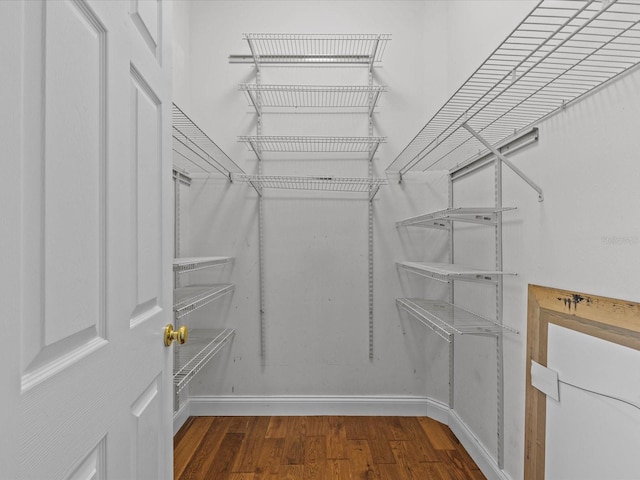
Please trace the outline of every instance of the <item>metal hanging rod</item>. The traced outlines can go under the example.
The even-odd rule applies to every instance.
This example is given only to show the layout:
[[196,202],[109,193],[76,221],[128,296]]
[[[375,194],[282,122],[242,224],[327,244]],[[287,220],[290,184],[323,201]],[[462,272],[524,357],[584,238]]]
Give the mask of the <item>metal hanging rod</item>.
[[217,172],[233,180],[233,174],[244,174],[243,170],[221,149],[175,104],[173,104],[172,113],[173,139],[174,165],[183,170],[190,173],[212,173]]
[[375,64],[381,62],[390,34],[243,34],[243,38],[247,41],[251,54],[243,55],[229,55],[230,63],[254,63],[259,71],[262,64],[358,64],[368,66],[371,70]]
[[386,91],[387,87],[383,85],[293,85],[239,84],[239,90],[244,92],[249,102],[256,110],[258,114],[262,114],[263,107],[272,108],[281,108],[285,107],[298,108],[320,108],[324,107],[341,108],[363,108],[365,112],[372,114],[379,100],[381,93]]
[[282,176],[260,175],[243,175],[239,178],[244,181],[252,184],[258,189],[267,188],[282,189],[313,190],[369,193],[369,200],[373,199],[381,186],[388,183],[386,179],[378,178],[364,178],[321,176],[308,177],[300,176]]
[[578,0],[572,1],[542,0],[432,118],[387,168],[387,172],[405,173],[411,170],[443,169],[450,170],[482,149],[484,144],[462,127],[466,122],[489,143],[494,145],[515,132],[532,125],[635,66],[640,62],[640,1],[636,0]]

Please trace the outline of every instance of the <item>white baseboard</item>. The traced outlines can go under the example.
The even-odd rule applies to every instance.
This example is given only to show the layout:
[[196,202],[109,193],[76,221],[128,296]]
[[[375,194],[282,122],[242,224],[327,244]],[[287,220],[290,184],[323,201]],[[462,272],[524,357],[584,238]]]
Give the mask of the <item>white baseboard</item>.
[[191,415],[190,408],[190,403],[187,399],[181,406],[178,411],[174,414],[173,423],[173,434],[175,435],[178,431],[184,424]]
[[497,462],[481,443],[455,411],[451,410],[448,413],[449,417],[447,422],[452,431],[483,473],[487,478],[487,480],[510,480],[508,476],[499,468]]
[[361,415],[418,416],[436,416],[440,417],[448,415],[448,408],[442,404],[424,397],[411,396],[260,396],[193,396],[189,398],[191,416],[257,416],[280,415],[296,416],[305,415],[344,415],[357,416]]
[[335,415],[358,416],[364,415],[379,416],[427,416],[435,420],[448,425],[488,480],[510,480],[498,466],[491,454],[487,451],[460,417],[444,403],[427,397],[411,396],[190,396],[174,417],[174,434],[182,426],[189,416],[268,416]]

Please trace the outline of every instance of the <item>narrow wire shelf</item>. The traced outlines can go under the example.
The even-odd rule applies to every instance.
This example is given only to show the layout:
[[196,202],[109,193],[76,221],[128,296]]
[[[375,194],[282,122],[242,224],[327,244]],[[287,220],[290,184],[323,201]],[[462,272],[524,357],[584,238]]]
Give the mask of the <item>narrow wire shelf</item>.
[[377,148],[379,144],[386,141],[385,137],[346,137],[324,136],[240,136],[239,140],[246,143],[249,147],[260,152],[337,152],[344,153],[365,152],[369,153]]
[[498,275],[516,275],[512,273],[487,269],[482,269],[454,264],[446,263],[414,262],[400,262],[396,264],[401,268],[410,272],[416,274],[447,283],[453,280],[457,280],[472,281],[486,283],[496,283]]
[[173,309],[176,318],[181,318],[204,306],[209,304],[218,299],[234,291],[234,285],[230,284],[213,284],[209,285],[192,285],[175,289],[173,298],[174,302]]
[[187,172],[194,173],[209,173],[217,172],[232,179],[232,174],[241,174],[245,172],[197,126],[177,105],[173,103],[172,114],[174,165]]
[[396,227],[411,226],[448,229],[452,221],[457,221],[469,223],[495,225],[497,221],[497,213],[513,210],[516,207],[456,207],[416,216],[396,222]]
[[247,42],[251,51],[251,55],[231,55],[229,60],[233,63],[255,63],[258,69],[263,64],[357,64],[366,65],[372,68],[374,64],[381,62],[388,42],[391,38],[391,34],[273,34],[249,33],[242,36]]
[[235,330],[231,329],[195,329],[190,331],[188,340],[185,344],[176,346],[174,364],[174,373],[173,377],[176,390],[176,394],[180,392],[203,367],[226,345],[230,342],[235,334]]
[[380,178],[364,178],[321,176],[312,177],[288,176],[248,175],[243,175],[239,177],[244,181],[253,184],[256,189],[261,190],[262,188],[329,191],[348,192],[361,192],[369,194],[369,199],[371,201],[381,186],[387,184],[387,180]]
[[321,108],[326,107],[343,109],[348,108],[361,108],[370,115],[375,108],[382,93],[386,91],[387,87],[382,85],[294,85],[240,84],[238,88],[244,92],[250,105],[254,107],[259,114],[263,113],[263,108]]
[[432,169],[451,170],[478,151],[486,151],[484,145],[462,126],[466,123],[479,133],[491,144],[495,144],[518,131],[532,125],[635,66],[640,62],[640,3],[636,0],[580,0],[570,1],[542,0],[427,123],[388,167],[387,171],[402,174],[410,170],[425,170]]
[[463,335],[467,334],[476,335],[498,335],[501,331],[506,330],[516,333],[519,331],[480,316],[452,304],[443,301],[414,298],[400,298],[396,300],[398,307],[406,311],[416,319],[431,329],[449,343],[453,334]]
[[179,273],[189,272],[211,267],[232,263],[234,259],[230,257],[215,256],[217,257],[187,257],[175,258],[173,262],[173,271]]

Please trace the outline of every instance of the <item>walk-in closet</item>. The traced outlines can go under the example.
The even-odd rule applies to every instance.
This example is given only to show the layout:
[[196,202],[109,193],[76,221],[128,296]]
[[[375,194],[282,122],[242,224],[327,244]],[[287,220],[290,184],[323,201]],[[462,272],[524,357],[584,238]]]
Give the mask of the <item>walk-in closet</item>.
[[640,478],[640,220],[640,135],[640,0],[145,0],[104,2],[100,0],[0,1],[0,90],[5,186],[2,190],[2,327],[9,335],[0,356],[5,365],[1,399],[0,477],[10,479],[351,479],[628,480]]

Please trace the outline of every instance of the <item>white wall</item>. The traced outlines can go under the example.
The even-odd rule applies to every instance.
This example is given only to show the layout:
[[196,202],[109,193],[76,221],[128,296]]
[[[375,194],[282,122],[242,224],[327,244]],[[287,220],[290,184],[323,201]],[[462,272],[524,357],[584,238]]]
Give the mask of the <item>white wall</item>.
[[[231,349],[192,381],[191,395],[247,395],[428,396],[446,401],[446,346],[406,317],[399,321],[395,300],[405,288],[421,295],[424,283],[398,274],[394,261],[434,256],[423,231],[399,235],[394,221],[425,209],[439,208],[446,203],[446,182],[438,174],[435,185],[429,185],[425,175],[416,175],[401,186],[395,184],[382,190],[375,199],[375,360],[368,360],[367,233],[367,202],[364,196],[350,194],[270,191],[265,194],[265,247],[266,367],[260,366],[258,310],[257,205],[255,192],[245,184],[228,185],[219,179],[195,180],[191,188],[190,254],[228,254],[237,257],[233,269],[194,276],[193,280],[231,280],[237,287],[232,301],[214,322],[221,322],[227,307],[226,322],[238,331]],[[384,169],[445,95],[446,70],[442,68],[445,53],[441,48],[443,5],[436,3],[386,1],[365,3],[358,1],[191,2],[190,56],[192,109],[188,112],[246,172],[256,172],[255,156],[236,141],[238,135],[255,134],[256,116],[237,89],[237,83],[255,81],[255,68],[250,65],[229,65],[227,55],[249,51],[241,35],[245,32],[392,33],[381,69],[376,69],[376,82],[390,86],[375,117],[375,134],[389,137],[389,143],[381,146],[375,161],[376,176],[384,176]],[[324,115],[265,115],[263,134],[367,135],[366,115]],[[367,176],[367,162],[359,156],[326,160],[310,157],[300,163],[271,154],[264,164],[264,174],[329,174],[347,176]],[[358,68],[277,68],[263,69],[262,83],[367,83],[366,69]],[[196,324],[205,326],[208,320],[195,315]]]
[[[191,254],[229,254],[238,258],[234,267],[215,274],[237,284],[232,303],[222,306],[219,317],[238,330],[232,348],[193,381],[192,395],[414,395],[446,400],[446,344],[395,309],[395,297],[424,294],[425,282],[397,272],[395,260],[443,260],[448,253],[438,233],[394,228],[395,220],[446,206],[446,181],[440,176],[410,175],[402,185],[392,184],[382,189],[375,200],[375,262],[376,288],[375,361],[367,359],[366,250],[366,201],[328,195],[270,193],[265,202],[265,229],[267,329],[267,366],[261,369],[259,357],[256,195],[247,185],[229,185],[218,179],[194,182],[192,189]],[[640,229],[637,220],[640,139],[634,131],[640,120],[640,72],[633,73],[540,124],[540,144],[513,156],[513,161],[545,189],[545,201],[539,204],[536,193],[508,170],[504,172],[504,204],[519,209],[504,216],[504,267],[519,274],[505,281],[504,321],[522,332],[517,336],[505,334],[505,473],[514,480],[523,476],[526,285],[532,283],[639,301]],[[463,82],[533,6],[532,1],[368,2],[364,13],[362,1],[220,1],[191,3],[190,74],[191,115],[245,171],[254,172],[257,164],[236,136],[255,133],[255,118],[236,85],[254,80],[253,67],[228,64],[226,55],[248,51],[240,36],[245,32],[292,32],[393,33],[377,81],[390,85],[376,117],[376,133],[390,137],[377,156],[375,169],[378,176],[452,92]],[[463,367],[456,381],[456,407],[460,415],[488,450],[495,454],[495,348],[490,339],[465,338],[456,344],[456,365]],[[458,202],[486,202],[492,171],[487,171],[456,186]],[[301,117],[265,119],[265,134],[303,133],[314,121]],[[329,165],[312,160],[302,165],[281,161],[265,165],[265,173],[303,168],[322,169]],[[477,248],[473,232],[460,236],[458,259]],[[470,289],[457,295],[465,303],[486,308],[484,298]],[[351,160],[341,167],[331,162],[331,169],[362,174],[367,165]],[[361,128],[356,123],[339,128]]]
[[[505,470],[511,479],[523,478],[525,358],[526,352],[527,285],[531,283],[636,301],[640,299],[637,287],[640,277],[640,225],[636,219],[640,206],[637,184],[640,177],[638,157],[640,141],[636,132],[640,119],[640,72],[635,71],[540,124],[540,144],[512,157],[513,162],[544,189],[545,201],[539,204],[535,192],[507,168],[504,169],[504,205],[518,207],[516,211],[504,214],[504,268],[519,275],[505,280],[504,321],[520,330],[520,336],[505,334]],[[494,29],[510,30],[505,21],[494,24],[493,19],[504,13],[507,5],[522,4],[523,15],[531,6],[530,2],[450,2],[456,13],[449,16],[451,32],[461,32],[482,26],[488,35],[493,35]],[[476,51],[475,67],[498,43],[483,47],[484,36],[479,35],[476,42],[470,42],[460,35],[450,37],[448,52],[451,58],[466,58],[471,64],[470,48]],[[487,179],[480,175],[471,181],[465,181],[463,195],[468,198],[479,195],[487,188]],[[582,442],[578,432],[564,431],[563,436],[575,443]],[[470,73],[454,73],[462,68],[454,64],[449,72],[463,80]],[[475,249],[476,244],[459,244],[461,249]],[[547,452],[551,457],[562,456],[562,451]],[[479,419],[469,416],[468,423],[474,425]],[[515,10],[512,25],[518,21]]]

